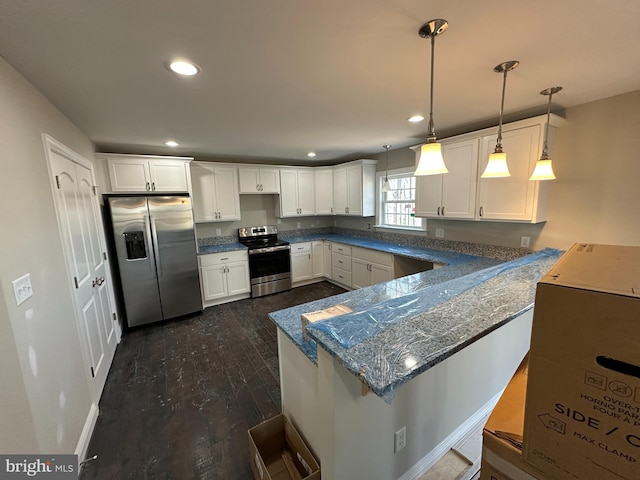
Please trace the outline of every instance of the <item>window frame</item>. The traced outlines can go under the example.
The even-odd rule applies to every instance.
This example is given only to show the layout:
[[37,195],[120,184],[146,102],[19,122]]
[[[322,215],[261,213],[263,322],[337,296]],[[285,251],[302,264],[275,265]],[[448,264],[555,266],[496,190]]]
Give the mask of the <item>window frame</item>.
[[[414,226],[393,225],[383,223],[384,217],[383,212],[384,198],[384,192],[382,192],[382,186],[386,175],[391,179],[394,177],[404,177],[413,176],[414,168],[410,167],[376,172],[376,227],[380,228],[396,230],[401,230],[409,232],[423,232],[427,230],[427,219],[422,217],[414,217],[421,221],[421,226]],[[415,203],[415,197],[413,201]]]

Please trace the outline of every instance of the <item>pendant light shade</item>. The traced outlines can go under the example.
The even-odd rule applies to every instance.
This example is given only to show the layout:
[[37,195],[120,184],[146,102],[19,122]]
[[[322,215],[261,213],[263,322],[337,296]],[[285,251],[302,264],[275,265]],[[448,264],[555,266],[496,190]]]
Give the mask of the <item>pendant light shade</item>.
[[547,114],[547,120],[545,128],[545,133],[542,153],[540,158],[536,163],[535,168],[529,180],[552,180],[556,178],[552,167],[552,161],[548,155],[548,133],[550,117],[550,108],[552,95],[562,90],[562,87],[556,86],[545,89],[540,92],[541,95],[545,95],[549,96]]
[[499,118],[498,135],[495,150],[490,156],[485,169],[481,177],[484,178],[494,178],[507,177],[511,176],[508,168],[507,157],[502,148],[502,128],[504,104],[507,74],[509,71],[514,69],[519,65],[518,61],[513,60],[502,63],[494,67],[494,72],[503,74],[503,83],[501,104]]
[[387,192],[391,191],[391,188],[388,179],[388,155],[389,149],[392,145],[385,145],[382,147],[386,149],[385,170],[385,178],[382,187],[382,192]]
[[434,79],[434,61],[435,39],[436,36],[446,31],[448,27],[448,21],[441,19],[436,19],[423,24],[419,31],[419,35],[423,38],[429,38],[431,42],[430,105],[429,121],[427,138],[426,143],[422,146],[417,168],[413,174],[417,176],[440,174],[448,173],[442,154],[441,144],[436,141],[436,137],[433,118],[433,101]]

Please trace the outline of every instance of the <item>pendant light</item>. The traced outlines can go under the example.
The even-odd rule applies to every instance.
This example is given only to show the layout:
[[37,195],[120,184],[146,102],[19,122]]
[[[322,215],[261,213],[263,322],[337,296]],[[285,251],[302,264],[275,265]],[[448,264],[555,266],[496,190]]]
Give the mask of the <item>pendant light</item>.
[[494,72],[503,74],[503,81],[501,105],[500,109],[497,142],[493,153],[489,156],[489,160],[481,177],[484,178],[492,178],[509,177],[511,175],[508,169],[506,153],[503,152],[502,145],[502,128],[504,103],[507,73],[515,68],[519,65],[518,61],[513,60],[502,63],[494,67]]
[[443,160],[441,144],[436,142],[436,137],[433,118],[434,61],[435,37],[445,32],[448,27],[448,21],[441,19],[435,19],[426,23],[420,28],[419,33],[420,37],[431,39],[431,65],[430,98],[430,106],[428,131],[426,143],[422,145],[420,157],[414,175],[418,176],[425,175],[443,174],[448,172]]
[[386,149],[385,171],[385,178],[382,187],[382,192],[387,192],[391,191],[391,188],[388,179],[388,155],[389,149],[392,145],[382,145],[384,146],[382,147]]
[[548,155],[548,134],[550,118],[550,111],[552,95],[562,90],[562,86],[558,86],[554,87],[550,87],[541,91],[540,94],[549,96],[546,122],[544,140],[542,153],[540,158],[536,163],[535,168],[529,180],[552,180],[556,178],[552,168],[552,161]]

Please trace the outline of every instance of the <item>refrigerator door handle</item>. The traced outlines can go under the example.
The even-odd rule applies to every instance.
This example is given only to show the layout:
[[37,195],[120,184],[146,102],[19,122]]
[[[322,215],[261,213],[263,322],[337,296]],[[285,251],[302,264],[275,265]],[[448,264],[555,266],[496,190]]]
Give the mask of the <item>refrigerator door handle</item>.
[[153,243],[154,253],[153,257],[155,260],[155,267],[158,277],[162,276],[161,269],[159,254],[159,245],[157,235],[157,231],[156,227],[155,218],[153,215],[150,215],[150,222],[151,234]]
[[[149,216],[144,215],[144,221],[147,238],[149,240],[152,240],[152,233]],[[157,275],[155,259],[155,253],[148,251],[147,256],[150,261],[154,275]],[[155,250],[155,243],[154,241],[153,246]],[[149,246],[149,241],[147,243]]]

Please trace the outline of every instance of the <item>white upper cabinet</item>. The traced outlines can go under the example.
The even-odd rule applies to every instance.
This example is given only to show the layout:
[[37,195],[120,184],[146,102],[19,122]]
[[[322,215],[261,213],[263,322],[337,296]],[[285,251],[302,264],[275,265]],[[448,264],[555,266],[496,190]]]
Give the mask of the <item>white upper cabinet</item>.
[[213,222],[241,220],[238,190],[237,168],[213,163],[201,162],[191,162],[191,174],[193,193],[194,222]]
[[[511,176],[503,178],[480,178],[495,146],[497,137],[497,127],[487,129],[442,140],[444,160],[449,170],[449,174],[418,177],[416,195],[416,216],[449,219],[473,219],[477,220],[537,223],[546,221],[549,182],[532,181],[528,180],[542,151],[546,116],[539,116],[503,125],[502,142]],[[564,119],[551,114],[548,145],[551,153],[556,128]]]
[[278,168],[250,166],[243,166],[239,168],[239,175],[240,193],[245,194],[276,194],[280,193],[280,177]]
[[[443,155],[449,173],[441,175],[418,176],[416,180],[416,216],[423,217],[473,219],[475,215],[476,195],[476,186],[479,139],[458,141],[443,141]],[[416,162],[421,152],[416,151]]]
[[193,158],[137,155],[96,154],[96,160],[106,160],[111,185],[110,192],[121,193],[181,193],[190,192],[189,163]]
[[375,176],[376,160],[359,160],[334,167],[333,172],[334,200],[334,210],[337,215],[347,215],[367,217],[375,215],[375,206],[376,202],[375,193]]
[[334,215],[334,198],[333,175],[333,168],[316,167],[314,168],[315,182],[315,211],[317,215]]
[[[483,220],[494,220],[538,223],[546,220],[547,197],[546,193],[547,183],[529,180],[542,149],[544,125],[540,124],[513,128],[508,125],[503,127],[502,141],[503,149],[507,156],[507,162],[511,176],[503,178],[478,178],[477,209],[477,218]],[[479,175],[483,172],[489,157],[495,147],[497,135],[493,134],[482,137],[481,144],[479,166]]]
[[276,216],[281,217],[306,216],[310,216],[315,214],[315,181],[313,168],[282,168],[280,171],[280,192],[279,201],[276,205]]

